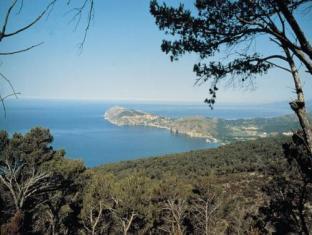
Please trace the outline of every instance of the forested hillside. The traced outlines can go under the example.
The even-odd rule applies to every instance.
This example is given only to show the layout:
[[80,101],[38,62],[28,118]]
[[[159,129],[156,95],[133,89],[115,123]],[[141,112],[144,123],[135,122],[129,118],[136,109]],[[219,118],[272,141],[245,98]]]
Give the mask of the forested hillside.
[[244,141],[222,146],[218,148],[212,149],[194,151],[183,153],[172,154],[161,157],[153,157],[129,161],[125,161],[113,164],[109,164],[95,168],[96,171],[103,172],[103,171],[112,173],[118,176],[128,175],[138,172],[143,172],[150,177],[159,179],[166,178],[166,175],[175,175],[181,178],[186,178],[211,175],[224,175],[233,173],[255,171],[261,172],[267,170],[272,166],[279,165],[277,162],[284,161],[283,154],[282,144],[290,140],[289,137],[280,136],[275,138],[261,138],[255,141]]
[[[281,235],[283,231],[299,231],[302,227],[302,221],[295,220],[303,211],[298,203],[300,193],[293,190],[292,185],[301,183],[297,170],[291,170],[283,152],[287,148],[283,144],[292,141],[287,137],[264,138],[252,141],[239,142],[217,148],[123,162],[87,169],[82,162],[66,158],[63,150],[54,150],[51,146],[53,138],[47,129],[35,128],[25,135],[17,134],[10,138],[6,132],[1,132],[0,139],[1,166],[0,179],[0,214],[1,234],[267,234],[277,230]],[[307,209],[304,223],[309,225],[310,215]],[[281,202],[284,210],[279,210]],[[309,192],[309,188],[304,189]]]

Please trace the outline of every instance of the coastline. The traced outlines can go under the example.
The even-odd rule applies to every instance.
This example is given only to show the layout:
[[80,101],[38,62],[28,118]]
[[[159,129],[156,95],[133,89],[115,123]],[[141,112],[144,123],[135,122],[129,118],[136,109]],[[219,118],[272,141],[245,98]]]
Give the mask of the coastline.
[[210,118],[201,116],[181,118],[170,118],[161,116],[132,109],[128,109],[120,106],[113,106],[105,112],[104,119],[116,126],[144,126],[169,130],[171,133],[185,135],[191,138],[199,138],[204,139],[208,143],[217,143],[221,145],[237,141],[252,140],[271,136],[284,135],[297,127],[298,123],[294,116],[288,115],[272,118],[260,118],[248,119],[228,120],[217,118]]

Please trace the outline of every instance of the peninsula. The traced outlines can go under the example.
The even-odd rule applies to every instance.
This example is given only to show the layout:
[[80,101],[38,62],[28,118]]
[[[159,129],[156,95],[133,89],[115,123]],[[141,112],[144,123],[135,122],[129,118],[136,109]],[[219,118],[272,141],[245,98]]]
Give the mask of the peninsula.
[[200,116],[181,118],[170,118],[140,111],[126,108],[118,106],[114,106],[105,112],[104,117],[106,120],[115,125],[122,126],[144,126],[167,129],[174,134],[182,134],[190,137],[199,138],[204,138],[208,142],[223,144],[243,140],[251,140],[263,137],[275,136],[280,134],[285,135],[292,135],[291,131],[299,128],[299,124],[294,115],[287,115],[270,118],[261,118],[245,119],[229,120],[218,118],[212,118]]

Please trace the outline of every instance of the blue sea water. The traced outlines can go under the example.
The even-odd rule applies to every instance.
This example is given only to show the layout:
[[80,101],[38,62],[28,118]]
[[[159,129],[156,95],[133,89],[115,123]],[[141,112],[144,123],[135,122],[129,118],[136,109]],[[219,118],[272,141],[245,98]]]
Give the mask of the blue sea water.
[[207,105],[181,104],[166,104],[107,101],[75,101],[53,100],[30,100],[10,100],[6,103],[7,109],[7,118],[0,112],[0,129],[5,129],[11,134],[15,132],[20,132],[24,133],[33,127],[38,126],[49,128],[54,137],[53,147],[56,149],[65,149],[68,157],[74,159],[82,159],[88,167],[96,166],[101,164],[139,158],[207,148],[216,147],[217,144],[208,143],[202,139],[190,138],[186,136],[171,134],[168,130],[145,127],[122,127],[114,126],[104,119],[103,114],[109,108],[115,105],[121,105],[125,107],[170,117],[198,116],[198,115],[231,119],[262,117],[272,117],[290,113],[287,103],[251,106],[245,105],[217,105],[214,110],[210,110]]

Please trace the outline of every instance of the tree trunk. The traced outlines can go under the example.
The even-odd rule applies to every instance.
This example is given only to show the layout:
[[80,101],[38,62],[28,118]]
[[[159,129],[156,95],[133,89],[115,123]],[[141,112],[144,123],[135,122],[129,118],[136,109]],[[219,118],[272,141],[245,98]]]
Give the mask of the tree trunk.
[[304,33],[298,23],[293,14],[287,6],[287,4],[285,0],[276,0],[277,4],[280,10],[284,16],[288,23],[291,27],[297,38],[300,44],[303,51],[308,55],[311,60],[312,58],[312,48]]
[[23,232],[23,228],[24,216],[23,212],[19,210],[17,210],[15,214],[12,216],[10,220],[7,224],[3,225],[0,232],[2,232],[7,235],[20,235],[24,234]]
[[290,66],[291,73],[292,73],[295,85],[296,95],[297,93],[297,99],[291,102],[290,101],[290,106],[292,109],[296,114],[299,120],[301,126],[303,130],[307,149],[308,149],[310,155],[312,155],[312,131],[310,123],[309,124],[308,114],[305,107],[305,101],[300,77],[294,61],[289,51],[286,47],[284,47],[284,51],[285,51],[288,62]]

